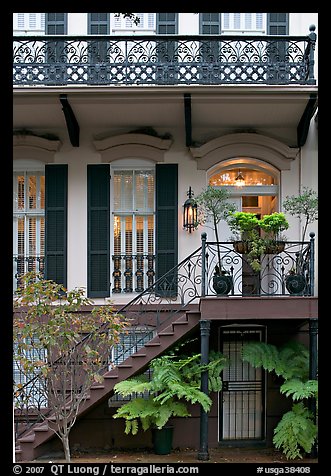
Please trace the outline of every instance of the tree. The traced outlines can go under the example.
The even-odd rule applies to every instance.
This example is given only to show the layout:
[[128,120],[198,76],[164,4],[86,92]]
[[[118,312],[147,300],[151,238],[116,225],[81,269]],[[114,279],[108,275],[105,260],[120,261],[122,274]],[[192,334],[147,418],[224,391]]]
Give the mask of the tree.
[[318,218],[318,197],[316,191],[315,191],[308,187],[303,187],[302,193],[298,195],[286,196],[283,205],[284,210],[293,216],[295,216],[300,219],[304,216],[304,222],[302,228],[302,241],[304,241],[308,225],[319,219]]
[[50,280],[40,279],[40,276],[32,272],[23,276],[22,283],[14,297],[14,367],[16,371],[16,378],[14,384],[14,398],[16,408],[29,413],[31,410],[36,413],[39,419],[46,421],[50,429],[61,439],[66,461],[70,461],[69,433],[75,423],[80,408],[87,399],[91,385],[103,381],[102,373],[112,363],[109,361],[111,349],[119,340],[120,333],[124,330],[126,325],[123,316],[114,313],[110,305],[93,307],[91,312],[82,313],[82,307],[93,303],[84,296],[84,290],[80,288],[68,291],[62,286]]
[[229,216],[236,210],[235,204],[233,202],[229,202],[229,192],[225,189],[218,189],[208,185],[196,198],[196,202],[198,206],[198,224],[204,225],[213,229],[217,245],[217,249],[218,261],[217,265],[219,272],[222,270],[221,255],[219,242],[218,227],[219,222],[223,220],[227,221]]

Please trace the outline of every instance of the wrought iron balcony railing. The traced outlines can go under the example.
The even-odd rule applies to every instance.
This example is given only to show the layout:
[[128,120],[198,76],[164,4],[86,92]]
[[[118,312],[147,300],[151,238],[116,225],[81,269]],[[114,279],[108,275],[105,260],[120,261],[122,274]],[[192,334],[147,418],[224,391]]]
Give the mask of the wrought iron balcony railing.
[[[143,303],[145,305],[150,304],[163,303],[169,299],[169,302],[186,305],[192,300],[202,296],[218,294],[213,285],[214,270],[218,260],[218,245],[220,251],[222,267],[226,270],[232,284],[228,292],[233,296],[286,295],[291,294],[288,285],[288,277],[294,274],[294,270],[300,269],[301,294],[306,295],[313,295],[314,289],[314,234],[312,234],[310,242],[283,242],[283,248],[261,256],[261,268],[258,272],[254,272],[248,260],[248,255],[238,249],[233,242],[206,242],[206,238],[202,238],[202,246],[155,282],[155,255],[112,255],[113,271],[112,293],[139,293],[131,303],[135,305]],[[44,267],[44,257],[36,256],[17,256],[13,257],[14,267],[14,292],[20,284],[21,277],[28,271],[36,271],[43,275]]]
[[315,26],[312,25],[308,36],[231,36],[227,35],[211,36],[204,35],[186,36],[171,35],[163,36],[74,36],[15,36],[13,42],[13,86],[34,85],[47,85],[51,86],[68,85],[172,85],[263,84],[315,84],[314,71],[314,52],[316,40]]

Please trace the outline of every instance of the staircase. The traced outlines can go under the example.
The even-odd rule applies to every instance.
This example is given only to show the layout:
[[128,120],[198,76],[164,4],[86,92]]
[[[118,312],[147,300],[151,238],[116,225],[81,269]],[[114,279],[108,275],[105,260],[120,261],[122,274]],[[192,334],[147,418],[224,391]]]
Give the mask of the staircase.
[[[200,313],[197,308],[191,308],[188,310],[182,310],[181,313],[174,313],[171,318],[170,323],[159,331],[155,337],[148,342],[141,348],[113,369],[104,373],[102,384],[95,384],[90,389],[90,394],[84,403],[80,408],[77,418],[80,418],[94,407],[100,404],[111,396],[115,385],[119,382],[142,372],[148,365],[151,360],[159,356],[170,347],[192,330],[197,327],[200,319]],[[32,461],[43,454],[43,444],[55,436],[53,432],[48,425],[47,421],[42,421],[34,424],[16,443],[15,454],[15,458],[17,462],[27,462]]]

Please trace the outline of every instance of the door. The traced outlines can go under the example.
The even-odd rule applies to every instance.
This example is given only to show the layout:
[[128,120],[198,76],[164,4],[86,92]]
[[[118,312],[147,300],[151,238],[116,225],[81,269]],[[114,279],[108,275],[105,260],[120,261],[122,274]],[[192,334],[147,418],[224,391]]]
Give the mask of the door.
[[219,442],[225,444],[245,442],[253,442],[263,440],[265,435],[265,409],[264,372],[261,368],[254,368],[249,364],[242,361],[241,354],[243,346],[246,342],[255,341],[260,341],[264,339],[264,329],[262,326],[248,328],[227,326],[220,329],[220,351],[229,358],[229,366],[223,370],[223,389],[219,394],[220,401],[219,407],[220,411],[219,416]]

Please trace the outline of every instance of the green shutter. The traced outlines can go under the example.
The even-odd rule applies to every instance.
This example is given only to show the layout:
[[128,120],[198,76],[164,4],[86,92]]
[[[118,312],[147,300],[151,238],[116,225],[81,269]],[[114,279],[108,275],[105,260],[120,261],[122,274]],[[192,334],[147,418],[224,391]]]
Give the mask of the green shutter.
[[[171,269],[177,265],[178,257],[178,164],[157,164],[156,167],[156,279],[160,278]],[[157,287],[157,291],[163,294],[168,294],[175,295],[177,288],[176,272],[167,275],[167,281],[162,283]]]
[[270,35],[288,35],[289,33],[289,19],[288,21],[289,14],[287,13],[268,13],[267,16],[267,34]]
[[110,168],[109,164],[87,165],[87,201],[88,215],[87,219],[88,235],[87,245],[88,247],[88,288],[87,286],[88,297],[108,297],[110,293],[110,192]]
[[45,278],[67,286],[67,198],[68,176],[68,166],[65,164],[57,164],[55,165],[46,165],[45,168]]

